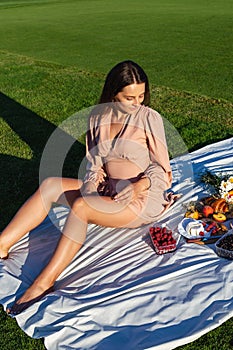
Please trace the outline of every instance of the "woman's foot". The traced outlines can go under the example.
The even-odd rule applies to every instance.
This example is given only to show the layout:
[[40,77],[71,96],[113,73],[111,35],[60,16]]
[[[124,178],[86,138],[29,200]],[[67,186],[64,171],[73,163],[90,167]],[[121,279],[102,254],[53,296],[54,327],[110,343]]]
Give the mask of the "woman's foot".
[[1,260],[7,260],[9,257],[8,253],[7,255],[3,256],[5,257],[0,257]]
[[0,259],[6,260],[8,258],[9,254],[9,250],[3,246],[2,242],[1,244],[1,238],[0,240]]
[[18,300],[16,302],[12,307],[6,310],[7,314],[14,316],[18,315],[20,313],[36,302],[40,300],[46,295],[54,291],[53,287],[50,287],[45,289],[39,286],[37,286],[33,284],[32,286],[28,288],[22,297]]

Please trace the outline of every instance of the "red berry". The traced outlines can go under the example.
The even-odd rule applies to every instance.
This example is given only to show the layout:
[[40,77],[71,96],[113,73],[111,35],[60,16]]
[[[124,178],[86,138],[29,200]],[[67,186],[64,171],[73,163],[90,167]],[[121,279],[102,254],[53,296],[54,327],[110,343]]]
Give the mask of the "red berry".
[[211,235],[217,233],[219,231],[217,230],[219,229],[215,228],[211,231]]

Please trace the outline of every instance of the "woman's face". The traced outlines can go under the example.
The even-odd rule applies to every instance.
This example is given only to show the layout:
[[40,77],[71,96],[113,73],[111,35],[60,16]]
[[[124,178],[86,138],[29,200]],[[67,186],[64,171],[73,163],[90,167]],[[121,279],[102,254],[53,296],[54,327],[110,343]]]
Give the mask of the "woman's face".
[[138,84],[132,84],[125,87],[124,87],[122,91],[118,93],[115,97],[115,102],[120,102],[129,105],[141,105],[144,99],[145,91],[145,83],[142,83]]

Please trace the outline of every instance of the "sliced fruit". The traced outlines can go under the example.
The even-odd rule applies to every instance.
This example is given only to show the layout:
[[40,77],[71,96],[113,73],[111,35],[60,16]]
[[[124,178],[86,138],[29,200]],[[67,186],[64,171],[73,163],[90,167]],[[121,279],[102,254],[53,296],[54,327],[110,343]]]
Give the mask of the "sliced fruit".
[[213,219],[218,222],[223,222],[227,220],[226,216],[222,213],[217,213],[213,214]]
[[193,211],[188,211],[185,213],[185,217],[188,218],[198,219],[199,217],[199,212],[197,211],[191,212]]

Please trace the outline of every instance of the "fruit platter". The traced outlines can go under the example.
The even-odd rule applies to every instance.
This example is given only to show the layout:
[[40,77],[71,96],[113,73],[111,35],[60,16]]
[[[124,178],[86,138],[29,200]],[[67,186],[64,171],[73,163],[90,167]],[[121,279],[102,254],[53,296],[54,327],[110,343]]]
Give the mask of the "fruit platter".
[[233,210],[232,205],[228,204],[226,200],[223,198],[219,198],[213,195],[209,197],[205,197],[198,201],[194,202],[190,202],[186,207],[185,217],[196,219],[210,218],[217,222],[224,222],[228,220],[229,219],[233,219]]
[[184,218],[178,227],[178,232],[186,238],[188,242],[196,241],[200,240],[206,243],[212,243],[228,232],[228,230],[232,228],[233,222],[233,208],[232,204],[228,202],[225,198],[222,198],[217,195],[212,195],[212,196],[201,198],[200,200],[191,202],[186,205],[186,210]]
[[150,227],[149,230],[150,237],[153,245],[157,254],[159,255],[167,253],[176,250],[177,244],[177,240],[174,238],[172,230],[167,227],[164,227],[156,226],[154,227]]
[[201,181],[205,183],[206,186],[209,186],[214,189],[214,194],[210,196],[206,197],[194,202],[190,202],[186,207],[185,217],[189,217],[195,219],[199,219],[208,218],[220,223],[225,222],[228,220],[233,219],[233,176],[224,175],[223,177],[218,174],[213,174],[208,171],[201,175]]

